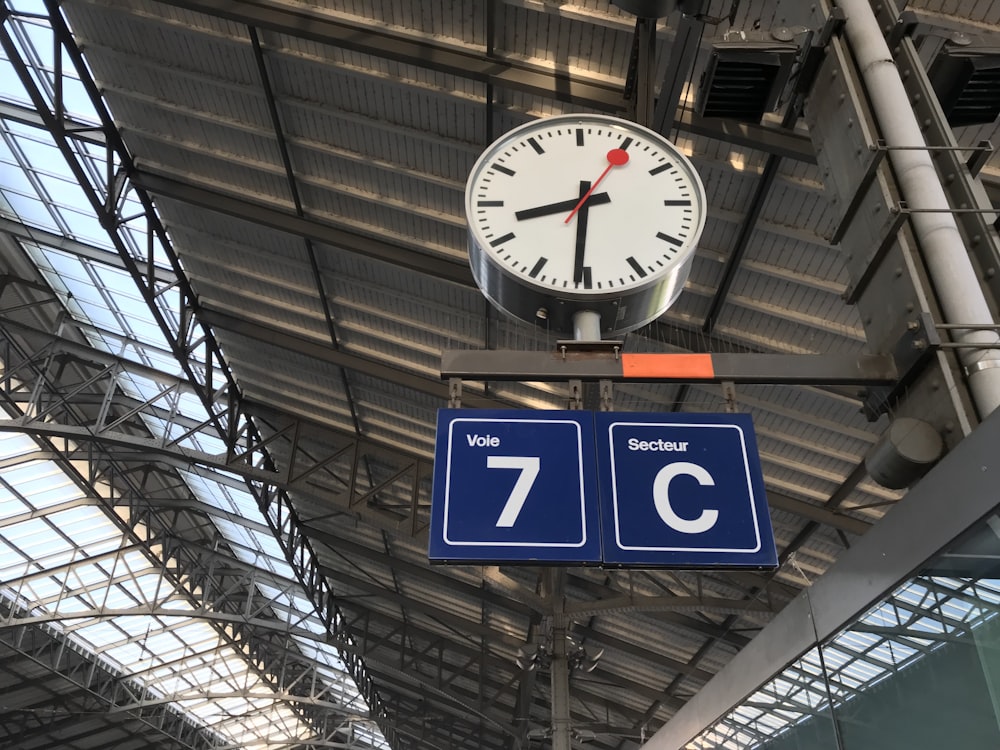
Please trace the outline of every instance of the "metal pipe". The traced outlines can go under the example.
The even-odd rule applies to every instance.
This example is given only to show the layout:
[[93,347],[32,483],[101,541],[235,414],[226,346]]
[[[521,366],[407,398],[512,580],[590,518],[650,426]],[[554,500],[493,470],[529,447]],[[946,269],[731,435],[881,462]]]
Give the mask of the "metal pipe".
[[561,612],[555,612],[553,616],[552,648],[550,669],[552,724],[552,750],[571,750],[569,691],[569,672],[566,643],[566,616]]
[[[1000,340],[996,333],[976,328],[995,323],[953,215],[948,210],[948,202],[890,50],[868,0],[835,0],[847,17],[845,31],[862,75],[874,111],[885,140],[903,199],[917,211],[910,218],[946,321],[951,324],[970,324],[970,328],[955,334],[961,344],[994,346]],[[982,420],[1000,405],[1000,352],[973,347],[960,351],[960,358],[966,369],[969,388]]]
[[543,592],[551,607],[550,687],[551,691],[551,750],[571,750],[571,723],[569,693],[569,669],[566,644],[568,619],[565,610],[565,593],[567,572],[565,568],[546,568],[543,574]]
[[573,318],[574,340],[579,341],[598,341],[602,340],[601,333],[601,318],[598,312],[587,310],[582,310],[574,313]]

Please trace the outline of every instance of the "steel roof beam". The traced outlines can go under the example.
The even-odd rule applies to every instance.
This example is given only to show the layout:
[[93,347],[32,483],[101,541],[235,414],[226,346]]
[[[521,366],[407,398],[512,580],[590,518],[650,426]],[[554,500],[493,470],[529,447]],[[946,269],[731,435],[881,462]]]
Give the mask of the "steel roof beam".
[[341,552],[388,565],[395,571],[421,580],[427,583],[445,586],[458,594],[482,599],[487,604],[507,610],[525,618],[534,619],[541,613],[540,602],[531,602],[532,596],[529,592],[518,592],[523,598],[517,598],[504,596],[477,585],[466,584],[445,574],[441,569],[400,559],[328,531],[315,525],[304,519],[302,528],[308,532],[309,536],[329,546],[332,551]]
[[176,200],[290,234],[348,250],[364,256],[410,270],[416,271],[465,286],[475,286],[471,272],[466,264],[429,254],[416,245],[408,246],[374,238],[351,230],[336,227],[204,188],[168,177],[137,169],[132,176],[134,184],[152,194]]
[[[316,344],[233,317],[207,310],[208,321],[222,328],[237,328],[252,327],[254,336],[271,336],[277,345],[314,356],[317,351],[345,363],[352,369],[376,376],[383,375],[392,378],[391,382],[420,390],[427,388],[444,400],[446,393],[445,385],[416,376],[407,376],[400,371],[367,359],[334,351],[324,345]],[[185,389],[189,387],[184,379],[166,374],[137,362],[96,350],[38,330],[15,321],[5,319],[4,324],[8,329],[20,331],[24,335],[36,338],[38,343],[73,356],[85,364],[119,368],[125,372],[134,373],[166,386]],[[797,514],[814,521],[857,535],[864,534],[871,525],[866,522],[770,489],[768,495],[771,505]],[[288,417],[262,405],[255,405],[248,402],[245,406],[246,413],[265,418],[287,421]],[[385,450],[406,462],[423,461],[418,456],[408,454],[393,446],[381,446],[379,450]],[[76,394],[71,401],[75,406],[85,402],[94,405],[105,396],[96,394]],[[316,427],[321,434],[340,436],[338,442],[357,440],[355,435],[341,432],[325,427]],[[168,412],[154,404],[146,404],[144,410],[162,418]],[[499,404],[491,399],[482,398],[482,403],[488,408],[494,408]],[[476,396],[464,398],[468,405],[480,401]],[[132,447],[147,453],[149,446],[136,444]],[[230,463],[225,469],[239,473],[239,467]],[[185,423],[183,427],[189,429],[196,425]],[[139,406],[138,402],[130,404],[133,409]],[[129,460],[133,462],[138,457],[130,455]]]
[[[502,644],[514,651],[524,643],[521,639],[501,632],[487,625],[483,625],[421,601],[403,597],[381,585],[347,575],[344,571],[323,569],[325,573],[342,586],[355,589],[367,599],[375,599],[395,604],[404,610],[408,608],[439,621],[462,632],[488,639],[491,643]],[[593,641],[635,656],[658,661],[667,669],[686,673],[703,681],[710,679],[712,674],[670,657],[653,652],[643,647],[589,627],[578,625],[574,632],[584,633]],[[734,605],[739,606],[742,602],[736,601]]]
[[[163,556],[171,561],[170,567],[162,570],[166,576],[174,574],[182,577],[188,586],[203,592],[220,590],[215,587],[214,582],[222,575],[226,575],[226,569],[215,566],[212,577],[203,576],[203,570],[192,556],[192,549],[188,542],[181,543],[155,534],[140,547],[150,556],[147,545],[165,541]],[[235,615],[228,620],[225,626],[220,620],[216,625],[223,637],[239,650],[239,645],[235,641],[250,643],[250,653],[254,654],[254,659],[266,663],[277,663],[276,659],[269,659],[261,656],[269,648],[265,642],[255,641],[245,632],[248,625],[243,611],[262,611],[259,601],[255,601],[252,608],[239,603],[232,606],[236,609]],[[133,520],[140,519],[153,531],[164,528],[179,528],[174,517],[161,524],[156,521],[164,511],[153,503],[142,512],[130,516]],[[234,590],[232,585],[225,587],[225,596],[210,596],[215,607],[225,610],[230,592]],[[249,596],[250,592],[257,591],[252,582],[247,580],[248,571],[239,571],[237,586],[242,586]],[[163,617],[173,617],[178,614],[178,610],[167,608],[158,613]],[[103,477],[113,484],[122,487],[119,480],[123,475],[116,477]],[[157,614],[146,607],[140,607],[136,614]],[[302,631],[301,638],[316,638],[315,634],[309,631]],[[63,453],[63,462],[70,464],[74,456]],[[288,623],[280,623],[276,626],[283,632],[288,632]],[[66,617],[65,613],[51,613],[50,618],[58,619]],[[151,560],[155,567],[163,568],[162,560]],[[183,598],[191,596],[190,592],[181,592],[178,588],[178,594]],[[261,627],[266,621],[260,620],[249,627]],[[98,497],[98,502],[106,505],[112,502]],[[216,618],[224,616],[225,612],[212,612]],[[94,478],[83,477],[82,481],[92,483]],[[203,601],[196,598],[192,600],[197,611],[198,602]],[[117,556],[122,550],[116,550],[112,554]],[[45,575],[51,575],[52,571],[47,569]],[[173,511],[168,510],[167,515],[174,515]],[[306,658],[299,654],[300,661]],[[52,384],[48,384],[48,388],[53,388]],[[126,492],[126,497],[133,493]],[[329,641],[324,637],[324,643]],[[128,539],[127,535],[122,539]]]
[[443,378],[462,378],[474,380],[565,382],[575,378],[587,381],[610,380],[617,382],[722,382],[802,385],[841,384],[874,385],[895,383],[899,377],[891,356],[866,354],[853,357],[841,354],[708,353],[701,354],[677,353],[621,353],[621,346],[613,347],[614,342],[605,342],[607,346],[597,351],[575,349],[570,342],[560,351],[443,350],[441,372]]
[[[125,271],[125,265],[118,253],[36,227],[30,227],[0,216],[0,233],[7,234],[25,242],[30,242],[57,249],[80,258]],[[157,266],[156,276],[164,285],[171,286],[177,281],[173,270]],[[144,276],[149,274],[149,264],[142,261],[136,261],[136,266]]]
[[[551,67],[506,59],[477,50],[459,49],[454,46],[337,18],[304,8],[280,8],[261,1],[234,3],[223,0],[167,0],[168,4],[283,34],[481,82],[490,85],[588,107],[611,114],[620,114],[628,108],[620,85],[587,80],[556,71]],[[685,113],[675,123],[682,130],[787,157],[814,163],[816,155],[808,138],[798,134],[784,133],[773,127],[735,123],[716,122]]]
[[[44,631],[23,625],[0,629],[0,642],[14,653],[68,682],[85,695],[110,710],[117,706],[116,697],[144,693],[137,684],[126,691],[122,675],[111,672],[108,667],[77,649],[67,647],[63,638],[49,631]],[[135,721],[151,731],[190,750],[199,750],[203,747],[214,746],[217,736],[211,729],[200,726],[168,705],[163,705],[141,716],[128,713],[126,717]],[[1,616],[6,619],[14,613],[5,604]]]
[[[450,397],[448,384],[435,381],[362,357],[333,349],[328,345],[310,341],[278,329],[231,315],[227,313],[203,307],[198,314],[200,321],[217,329],[228,331],[266,342],[274,346],[352,370],[441,399],[442,406]],[[477,396],[471,393],[463,393],[463,405],[478,408],[496,408],[500,405],[496,400]]]
[[[296,216],[301,219],[305,217],[295,171],[293,167],[288,141],[285,135],[278,109],[278,105],[271,82],[257,30],[252,26],[248,29],[252,45],[255,62],[266,102],[274,137],[277,144],[283,167],[286,181],[295,209]],[[315,248],[311,239],[302,237],[305,251],[309,261],[311,276],[315,287],[319,305],[323,312],[330,345],[335,349],[339,349],[337,328],[331,308],[330,299],[318,262]],[[362,432],[358,417],[356,401],[345,368],[339,367],[338,371],[353,425],[357,434]]]
[[[149,236],[148,253],[158,245],[178,271],[181,267],[148,194],[130,179],[136,168],[56,0],[45,0],[56,60],[55,91],[58,99],[52,107],[40,88],[32,69],[5,26],[0,26],[0,44],[61,154],[126,267],[160,332],[168,342],[188,380],[194,385],[209,424],[231,452],[239,449],[234,443],[241,433],[259,438],[255,424],[224,420],[217,410],[223,392],[237,408],[240,402],[238,387],[211,331],[191,315],[198,300],[183,274],[177,274],[182,316],[179,329],[171,323],[158,298],[161,289],[155,278],[140,273],[124,235],[128,221],[144,218]],[[337,620],[328,583],[315,576],[315,562],[310,545],[297,530],[297,520],[288,509],[287,493],[249,482],[247,488],[253,495],[309,598],[328,624]],[[105,153],[107,167],[102,179],[87,170],[76,147],[61,126],[63,75],[72,68],[101,121],[99,127],[109,143]],[[363,663],[350,653],[343,660],[375,718],[384,721],[387,712]],[[116,210],[125,191],[132,191],[142,206],[142,213],[123,221]],[[387,740],[392,741],[390,726],[384,727]],[[308,722],[312,717],[306,711],[302,718]],[[264,461],[270,463],[265,450]]]
[[[601,684],[591,685],[586,680],[574,682],[574,694],[582,694],[593,699],[601,699],[607,697],[600,686],[609,683],[625,689],[639,692],[649,699],[661,697],[675,709],[683,704],[680,700],[662,696],[655,689],[632,681],[623,675],[599,669],[590,674]],[[405,675],[416,684],[427,685],[426,681],[417,677],[415,673],[401,671],[396,664],[407,663],[406,656],[410,657],[414,665],[429,661],[427,656],[404,646],[404,654],[390,653],[388,660],[376,651],[365,649],[365,659],[373,673],[395,678]],[[462,646],[452,640],[448,645],[449,650],[457,649],[479,661],[479,669],[514,671],[514,662],[507,663],[495,656],[484,657],[479,650],[470,646]],[[450,663],[440,663],[430,662],[427,667],[443,677],[443,684],[451,684],[456,676],[464,676],[470,679],[476,679],[467,674],[467,666]],[[490,704],[497,705],[499,697],[514,683],[510,679],[505,682],[486,680],[480,684],[495,692],[490,699]],[[444,693],[458,704],[474,700],[481,696],[466,689],[451,685],[454,694]],[[389,615],[377,609],[368,609],[366,603],[356,600],[351,603],[371,615],[399,623]],[[617,706],[617,709],[622,715],[638,721],[641,717],[638,711]],[[427,635],[427,631],[406,624],[406,631],[414,630],[414,634]],[[532,705],[547,708],[547,704],[534,699]],[[443,634],[430,634],[431,639],[448,637]],[[641,658],[657,658],[652,653],[646,653]],[[404,629],[400,622],[400,632]]]

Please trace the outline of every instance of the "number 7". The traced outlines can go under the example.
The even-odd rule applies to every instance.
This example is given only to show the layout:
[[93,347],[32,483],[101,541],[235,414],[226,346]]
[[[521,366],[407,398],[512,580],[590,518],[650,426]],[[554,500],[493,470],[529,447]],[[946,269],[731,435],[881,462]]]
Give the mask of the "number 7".
[[502,456],[492,456],[487,456],[487,468],[512,469],[521,470],[519,475],[496,523],[496,527],[512,527],[516,521],[540,469],[540,457]]

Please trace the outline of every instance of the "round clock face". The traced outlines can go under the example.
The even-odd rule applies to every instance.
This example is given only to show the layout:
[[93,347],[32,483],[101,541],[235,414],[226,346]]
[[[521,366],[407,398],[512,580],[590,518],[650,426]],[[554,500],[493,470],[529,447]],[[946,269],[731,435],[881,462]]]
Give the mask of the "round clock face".
[[[685,279],[689,262],[704,225],[706,200],[702,183],[687,158],[661,136],[634,123],[606,116],[570,115],[537,120],[510,131],[486,151],[476,163],[467,183],[466,202],[474,274],[479,282],[484,265],[495,267],[521,287],[558,299],[611,299],[662,283],[666,277],[682,268]],[[675,297],[683,280],[669,293]]]

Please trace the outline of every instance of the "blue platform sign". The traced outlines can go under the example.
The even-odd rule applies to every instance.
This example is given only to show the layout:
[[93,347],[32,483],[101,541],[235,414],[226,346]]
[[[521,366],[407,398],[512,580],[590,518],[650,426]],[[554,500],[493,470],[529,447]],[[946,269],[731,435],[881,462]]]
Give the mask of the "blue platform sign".
[[581,411],[534,411],[442,409],[438,415],[430,530],[429,557],[432,562],[502,562],[507,561],[579,564],[600,562],[600,538],[593,414]]
[[602,519],[603,558],[604,564],[633,567],[711,568],[715,567],[774,568],[778,564],[751,418],[746,414],[672,414],[596,413],[595,418]]

